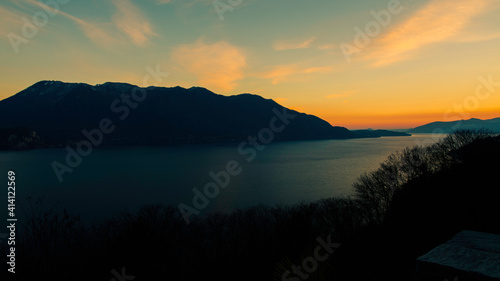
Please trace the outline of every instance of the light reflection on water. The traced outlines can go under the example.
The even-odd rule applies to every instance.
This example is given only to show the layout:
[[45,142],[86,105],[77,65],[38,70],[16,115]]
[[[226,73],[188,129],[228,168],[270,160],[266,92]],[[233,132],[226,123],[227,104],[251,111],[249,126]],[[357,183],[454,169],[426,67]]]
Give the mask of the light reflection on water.
[[[239,207],[246,207],[262,203],[267,205],[288,204],[334,196],[350,195],[352,191],[352,184],[362,173],[374,170],[392,153],[413,145],[434,142],[431,135],[422,134],[409,137],[389,137],[374,139],[331,140],[286,142],[270,144],[249,163],[246,159],[249,155],[240,155],[237,150],[237,145],[203,145],[168,147],[127,147],[95,149],[72,173],[65,174],[63,183],[59,183],[51,166],[53,160],[63,163],[67,152],[63,149],[50,149],[15,152],[0,152],[0,172],[6,175],[8,170],[14,170],[17,174],[16,192],[18,203],[28,196],[37,197],[44,194],[47,206],[59,201],[59,206],[89,218],[108,217],[112,214],[126,210],[133,211],[142,205],[156,203],[178,205],[182,203],[191,204],[193,196],[192,188],[203,190],[203,186],[213,180],[209,176],[210,171],[217,172],[224,169],[228,161],[235,160],[241,165],[242,171],[238,176],[231,177],[229,185],[215,198],[211,200],[205,212],[212,210],[227,211]],[[0,198],[6,197],[6,191]]]

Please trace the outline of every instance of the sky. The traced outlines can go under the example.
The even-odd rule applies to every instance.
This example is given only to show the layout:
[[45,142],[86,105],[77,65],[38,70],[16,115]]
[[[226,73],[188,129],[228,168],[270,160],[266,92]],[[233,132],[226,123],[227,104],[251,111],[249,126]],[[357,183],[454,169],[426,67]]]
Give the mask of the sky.
[[[0,99],[7,98],[41,80],[58,80],[66,82],[84,82],[92,85],[107,82],[125,82],[141,86],[185,87],[200,86],[222,95],[250,93],[272,99],[286,107],[317,116],[336,126],[344,126],[350,129],[371,128],[410,128],[434,121],[448,121],[472,118],[488,119],[500,116],[500,1],[495,0],[191,0],[0,0]],[[163,79],[145,79],[152,70],[169,74]]]

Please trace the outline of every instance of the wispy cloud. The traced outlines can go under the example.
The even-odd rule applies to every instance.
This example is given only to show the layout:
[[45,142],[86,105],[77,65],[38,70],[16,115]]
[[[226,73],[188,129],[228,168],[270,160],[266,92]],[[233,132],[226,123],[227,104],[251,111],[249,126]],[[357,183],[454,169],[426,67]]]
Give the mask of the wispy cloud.
[[388,65],[403,60],[409,59],[415,56],[416,51],[431,44],[446,41],[451,41],[468,25],[472,18],[485,10],[491,1],[487,0],[433,0],[414,14],[409,18],[393,28],[386,34],[375,40],[373,51],[366,53],[364,58],[372,61],[372,66],[376,67]]
[[[30,10],[28,7],[38,7],[33,10],[39,9],[43,11],[50,11],[67,18],[71,20],[77,24],[87,37],[95,43],[102,45],[110,45],[119,41],[111,33],[109,24],[107,27],[95,25],[60,10],[54,10],[54,8],[38,1],[32,0],[26,0],[22,1],[17,1],[16,4],[19,9]],[[9,32],[19,32],[25,23],[21,19],[24,17],[29,19],[33,16],[18,10],[9,10],[0,6],[0,13],[1,23],[0,32],[5,34]]]
[[271,80],[273,84],[277,84],[281,82],[285,81],[291,76],[300,72],[297,66],[293,65],[282,65],[280,66],[274,67],[273,69],[257,75],[257,76],[265,79],[269,79]]
[[319,48],[317,49],[322,50],[330,50],[338,47],[337,46],[336,44],[324,44],[317,47]]
[[298,41],[282,40],[274,42],[273,47],[275,50],[280,51],[284,50],[301,49],[306,49],[311,47],[312,42],[314,42],[316,38],[312,37],[305,40]]
[[84,21],[79,19],[75,19],[75,22],[77,22],[84,33],[92,42],[98,45],[106,47],[113,47],[122,44],[124,44],[126,40],[123,39],[115,30],[112,25],[108,24],[96,24]]
[[225,91],[229,91],[233,89],[237,86],[236,81],[240,79],[244,78],[244,74],[243,69],[246,65],[246,59],[242,50],[225,41],[221,41],[211,44],[205,43],[203,39],[199,39],[196,43],[177,46],[173,51],[171,55],[173,61],[190,73],[195,76],[199,83],[203,86],[217,90]]
[[[96,23],[90,22],[77,17],[60,10],[56,12],[76,23],[87,37],[95,44],[107,47],[126,44],[125,36],[132,43],[138,46],[144,46],[148,44],[151,36],[156,36],[151,24],[144,16],[141,11],[128,0],[111,0],[112,4],[116,7],[117,10],[113,17],[112,22]],[[53,10],[54,9],[41,2],[33,0],[26,0],[26,2],[41,8]]]
[[[114,27],[112,23],[103,23],[99,24],[93,23],[86,21],[67,13],[63,11],[59,10],[57,13],[71,20],[78,25],[87,38],[88,38],[95,44],[107,47],[117,45],[124,42]],[[50,9],[52,8],[40,2],[32,0],[27,0],[31,3],[45,9]]]
[[330,66],[322,66],[318,67],[310,67],[306,68],[301,72],[306,74],[315,73],[329,73],[333,71],[334,69],[334,67]]
[[117,13],[113,16],[113,21],[117,28],[119,30],[125,34],[134,44],[140,46],[144,46],[148,44],[150,40],[150,37],[158,35],[153,31],[151,23],[147,20],[140,10],[129,0],[110,0],[117,9]]
[[[0,6],[0,34],[5,35],[11,32],[15,32],[19,33],[24,23],[22,22],[21,18],[27,16],[27,15],[19,11],[14,11]],[[5,38],[7,38],[5,36],[1,36]]]
[[313,67],[302,66],[298,64],[289,64],[287,65],[279,65],[274,67],[270,70],[265,72],[256,74],[255,76],[265,79],[270,79],[272,84],[277,84],[288,81],[296,81],[301,78],[297,76],[303,76],[307,74],[322,73],[330,73],[335,69],[331,66],[327,66]]

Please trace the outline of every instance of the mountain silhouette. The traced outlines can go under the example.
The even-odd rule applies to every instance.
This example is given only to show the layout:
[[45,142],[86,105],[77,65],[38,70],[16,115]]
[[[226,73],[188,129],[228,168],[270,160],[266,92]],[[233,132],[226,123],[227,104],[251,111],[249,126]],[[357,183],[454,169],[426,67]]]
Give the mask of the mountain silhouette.
[[459,129],[466,130],[483,129],[487,129],[491,130],[495,132],[500,132],[500,118],[489,119],[487,120],[483,120],[475,118],[473,118],[466,120],[460,120],[448,122],[434,122],[423,125],[412,129],[407,132],[412,133],[450,133],[454,131]]
[[[82,83],[66,83],[58,81],[40,81],[15,95],[0,101],[0,128],[29,128],[38,134],[43,139],[60,142],[77,141],[86,139],[82,131],[92,132],[101,128],[113,128],[112,132],[104,135],[102,144],[168,144],[214,142],[237,141],[246,140],[249,136],[266,135],[270,126],[278,127],[283,130],[273,133],[273,140],[293,140],[342,139],[358,137],[373,137],[365,134],[354,133],[343,127],[336,127],[315,116],[297,112],[286,108],[273,101],[256,95],[248,94],[229,96],[218,95],[204,88],[194,87],[188,89],[180,87],[153,87],[141,88],[130,84],[109,82],[93,86]],[[294,116],[294,118],[283,122],[280,115]]]

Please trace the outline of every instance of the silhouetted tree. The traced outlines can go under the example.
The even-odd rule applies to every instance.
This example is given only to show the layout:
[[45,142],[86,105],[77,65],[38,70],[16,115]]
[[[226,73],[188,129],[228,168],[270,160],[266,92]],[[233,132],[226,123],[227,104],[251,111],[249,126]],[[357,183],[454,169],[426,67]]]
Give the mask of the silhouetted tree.
[[429,176],[459,161],[455,154],[457,150],[475,141],[498,135],[493,132],[488,130],[481,129],[479,130],[458,130],[436,143],[428,146],[415,146],[410,148],[406,148],[401,152],[397,152],[392,154],[380,165],[379,169],[370,173],[366,173],[360,176],[353,186],[355,191],[355,200],[365,212],[366,219],[366,223],[381,224],[391,203],[395,192],[408,182],[415,179]]

